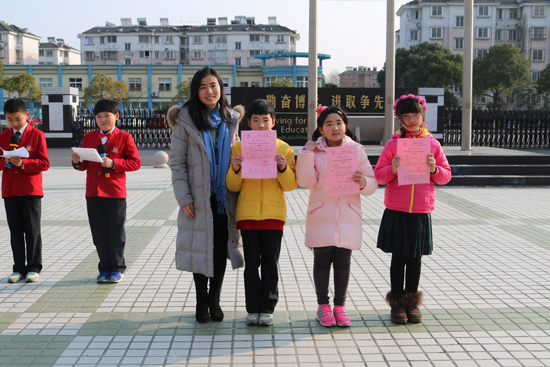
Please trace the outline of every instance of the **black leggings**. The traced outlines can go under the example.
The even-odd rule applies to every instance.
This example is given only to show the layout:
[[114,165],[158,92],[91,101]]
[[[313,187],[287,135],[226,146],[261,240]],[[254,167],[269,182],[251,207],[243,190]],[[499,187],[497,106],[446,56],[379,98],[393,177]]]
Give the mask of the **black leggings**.
[[405,274],[405,266],[406,268],[406,274],[405,291],[409,293],[417,292],[421,273],[421,257],[408,257],[392,255],[390,271],[391,287],[391,292],[396,294],[403,293],[403,289]]
[[340,248],[335,246],[314,248],[314,266],[313,273],[318,305],[329,304],[328,287],[329,289],[330,269],[332,263],[334,270],[334,306],[344,306],[345,304],[350,275],[350,267],[352,250],[344,248]]

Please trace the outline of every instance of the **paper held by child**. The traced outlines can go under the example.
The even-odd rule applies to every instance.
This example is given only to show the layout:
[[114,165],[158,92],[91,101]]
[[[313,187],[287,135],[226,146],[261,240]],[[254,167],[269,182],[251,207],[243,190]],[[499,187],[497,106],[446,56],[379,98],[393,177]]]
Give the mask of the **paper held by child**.
[[397,139],[397,154],[401,158],[398,169],[398,185],[426,184],[430,182],[430,170],[427,163],[428,155],[430,152],[430,139]]
[[244,159],[242,166],[242,177],[255,179],[270,178],[277,178],[277,164],[275,159],[276,155],[276,131],[269,130],[267,131],[242,131],[242,154]]
[[101,163],[103,163],[103,160],[95,148],[86,148],[72,147],[73,152],[78,154],[80,158],[80,162],[86,160]]
[[2,150],[2,154],[0,157],[16,157],[27,158],[29,157],[29,153],[27,149],[24,147],[22,147],[15,150],[4,150],[0,148]]
[[326,195],[346,195],[359,193],[359,185],[352,178],[353,174],[358,168],[357,146],[343,146],[341,147],[327,148],[326,152],[327,160],[327,172]]

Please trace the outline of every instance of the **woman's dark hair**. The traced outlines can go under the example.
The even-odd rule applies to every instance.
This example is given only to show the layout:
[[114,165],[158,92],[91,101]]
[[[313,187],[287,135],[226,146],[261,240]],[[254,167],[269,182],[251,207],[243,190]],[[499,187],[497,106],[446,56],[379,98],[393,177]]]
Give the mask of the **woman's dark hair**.
[[312,136],[312,140],[315,141],[322,135],[319,130],[319,128],[322,128],[326,119],[328,115],[335,113],[341,115],[342,119],[346,126],[346,130],[345,134],[355,141],[359,143],[358,139],[353,132],[349,128],[349,121],[347,116],[344,110],[336,106],[332,106],[327,108],[321,113],[317,119],[317,129],[313,132]]
[[[400,119],[403,114],[416,113],[421,113],[422,117],[422,121],[425,121],[425,111],[423,103],[416,98],[407,98],[400,101],[397,105],[395,110],[396,116]],[[401,137],[405,137],[407,135],[403,129],[400,129],[401,133]]]
[[183,105],[188,107],[191,119],[197,128],[201,131],[206,130],[211,128],[208,108],[200,101],[199,94],[199,90],[202,79],[210,75],[216,78],[220,88],[220,98],[218,102],[219,104],[220,114],[223,121],[230,122],[227,115],[226,110],[228,104],[223,85],[223,81],[217,72],[213,69],[209,67],[204,67],[195,73],[191,82],[190,91],[190,99]]

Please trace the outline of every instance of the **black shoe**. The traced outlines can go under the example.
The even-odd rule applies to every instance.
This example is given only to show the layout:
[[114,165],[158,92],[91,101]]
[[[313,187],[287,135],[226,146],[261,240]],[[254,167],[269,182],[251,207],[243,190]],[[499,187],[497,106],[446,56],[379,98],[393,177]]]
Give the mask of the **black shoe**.
[[210,316],[213,321],[217,322],[221,322],[224,318],[224,314],[221,308],[219,303],[219,299],[210,299],[209,302],[209,306]]

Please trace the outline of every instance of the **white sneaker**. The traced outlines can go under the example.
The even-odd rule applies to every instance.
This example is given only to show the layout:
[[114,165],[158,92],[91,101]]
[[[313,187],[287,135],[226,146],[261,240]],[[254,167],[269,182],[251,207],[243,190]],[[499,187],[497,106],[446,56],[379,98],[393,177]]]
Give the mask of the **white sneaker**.
[[246,317],[246,324],[249,325],[258,325],[259,314],[257,313],[249,313]]
[[20,280],[22,279],[21,273],[15,272],[13,274],[8,277],[8,282],[11,283],[16,283]]
[[271,314],[265,313],[261,313],[259,317],[259,325],[264,326],[269,326],[273,324],[273,315]]
[[30,272],[27,274],[27,278],[26,282],[29,283],[37,282],[39,279],[39,273],[34,272]]

